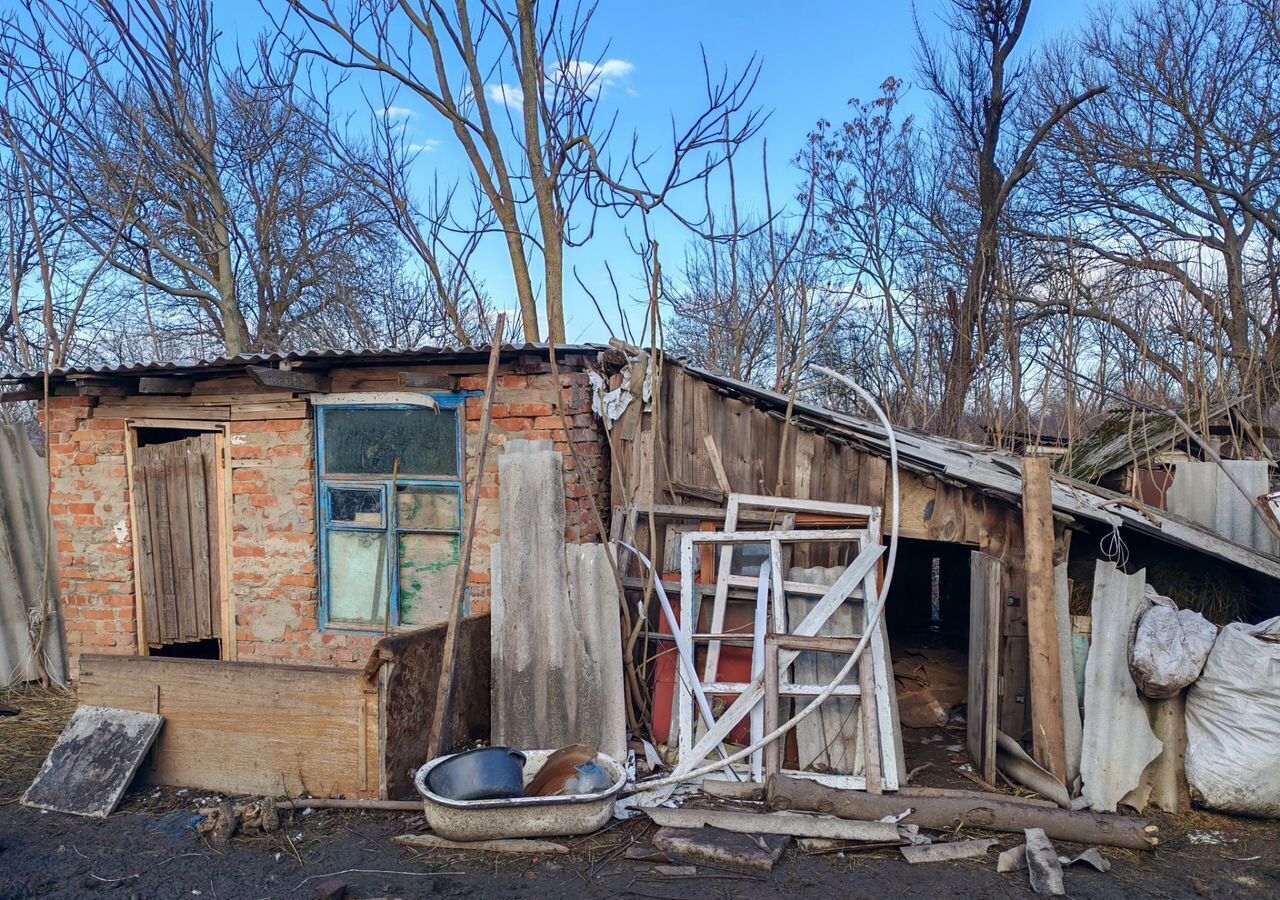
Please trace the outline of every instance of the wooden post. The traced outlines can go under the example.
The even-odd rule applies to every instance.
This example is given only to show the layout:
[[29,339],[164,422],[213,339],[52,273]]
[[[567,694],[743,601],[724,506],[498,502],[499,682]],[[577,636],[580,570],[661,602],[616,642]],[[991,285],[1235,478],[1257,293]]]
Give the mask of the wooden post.
[[1037,762],[1065,785],[1067,773],[1059,640],[1055,607],[1053,510],[1048,459],[1029,457],[1022,460],[1023,484],[1024,560],[1026,583],[1026,604],[1030,667],[1033,756]]
[[431,731],[428,747],[428,760],[445,751],[443,744],[451,699],[453,675],[456,663],[457,639],[463,599],[469,578],[470,561],[481,488],[483,481],[492,416],[493,398],[502,339],[505,328],[505,313],[499,313],[491,345],[481,423],[481,437],[476,472],[470,497],[467,526],[455,582],[443,649]]
[[[766,635],[765,642],[764,677],[765,696],[764,701],[764,719],[763,726],[765,734],[773,733],[780,723],[779,670],[779,646],[773,635]],[[766,746],[764,750],[764,774],[767,781],[769,776],[780,774],[783,757],[783,749],[788,736],[784,734]]]

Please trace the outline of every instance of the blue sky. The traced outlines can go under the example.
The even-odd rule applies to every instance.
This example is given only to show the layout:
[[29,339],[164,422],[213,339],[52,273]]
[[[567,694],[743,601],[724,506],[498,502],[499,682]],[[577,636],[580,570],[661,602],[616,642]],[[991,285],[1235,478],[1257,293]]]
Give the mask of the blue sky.
[[[835,2],[812,0],[708,0],[689,2],[603,0],[593,26],[594,50],[627,65],[600,97],[607,113],[617,112],[619,133],[626,138],[633,130],[659,147],[669,134],[672,114],[680,125],[700,108],[702,82],[700,47],[712,64],[740,68],[755,53],[763,64],[753,101],[770,116],[754,148],[740,157],[739,202],[757,210],[763,209],[759,140],[768,141],[771,186],[775,204],[796,193],[797,175],[789,162],[818,118],[841,121],[849,97],[872,98],[889,74],[912,81],[916,46],[911,4],[902,0]],[[640,267],[619,224],[602,222],[598,234],[586,247],[570,250],[566,262],[567,335],[571,341],[606,339],[608,330],[572,276],[573,268],[612,310],[612,294],[604,264],[610,262],[638,323],[645,293]],[[423,109],[406,124],[413,141],[434,147],[417,161],[425,185],[434,175],[447,182],[465,173],[465,164],[443,122]],[[1075,0],[1038,0],[1032,6],[1025,43],[1030,46],[1072,28],[1084,18],[1087,6]],[[504,250],[496,241],[475,259],[475,273],[485,280],[497,305],[511,305],[510,280]],[[665,269],[677,270],[689,235],[674,223],[665,222],[658,233]],[[259,10],[227,17],[242,1],[217,3],[221,28],[243,33],[261,19]],[[943,37],[945,0],[918,0],[918,15],[928,34]],[[928,102],[922,91],[911,89],[906,106],[918,110]],[[713,188],[713,205],[727,196],[723,178]],[[403,94],[399,102],[412,109],[419,105]],[[685,203],[702,205],[700,195],[687,195]]]

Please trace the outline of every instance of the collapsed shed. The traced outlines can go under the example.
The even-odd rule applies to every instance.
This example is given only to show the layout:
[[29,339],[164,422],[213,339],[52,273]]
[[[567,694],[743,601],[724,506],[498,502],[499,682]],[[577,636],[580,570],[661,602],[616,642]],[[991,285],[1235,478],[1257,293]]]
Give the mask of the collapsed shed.
[[[671,359],[664,359],[656,374],[616,377],[610,386],[634,399],[609,403],[615,533],[665,562],[663,572],[673,573],[679,533],[718,527],[716,515],[731,493],[762,494],[886,507],[888,444],[884,429],[867,418],[833,411]],[[989,781],[994,779],[997,734],[1031,746],[1033,685],[1031,657],[1038,639],[1071,640],[1072,623],[1050,622],[1037,635],[1029,616],[1028,560],[1035,547],[1025,538],[1023,459],[952,439],[907,431],[898,433],[902,488],[898,573],[885,604],[895,662],[919,647],[942,648],[963,654],[966,675],[968,746],[976,769]],[[1208,574],[1234,598],[1233,614],[1255,620],[1273,613],[1280,559],[1159,508],[1144,506],[1131,496],[1058,475],[1046,489],[1052,509],[1052,566],[1071,613],[1088,616],[1096,564],[1110,560],[1128,572],[1195,569]],[[645,391],[655,399],[648,405],[638,402]],[[1049,613],[1053,614],[1053,584],[1050,580]],[[1072,716],[1060,698],[1063,717]]]

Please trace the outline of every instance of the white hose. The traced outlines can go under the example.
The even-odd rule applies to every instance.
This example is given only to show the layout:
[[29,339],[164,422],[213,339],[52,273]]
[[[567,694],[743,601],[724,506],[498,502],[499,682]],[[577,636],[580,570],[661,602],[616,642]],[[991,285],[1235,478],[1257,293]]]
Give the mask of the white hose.
[[855,392],[875,413],[881,424],[885,428],[890,450],[891,504],[892,515],[885,576],[877,597],[867,597],[863,635],[842,668],[825,688],[805,707],[786,722],[751,745],[725,758],[685,773],[637,784],[636,791],[647,791],[688,782],[725,768],[761,750],[787,733],[813,712],[842,684],[863,653],[874,630],[878,627],[895,566],[899,527],[900,497],[896,435],[884,411],[867,391],[847,377],[823,367],[814,365],[813,369],[842,382]]

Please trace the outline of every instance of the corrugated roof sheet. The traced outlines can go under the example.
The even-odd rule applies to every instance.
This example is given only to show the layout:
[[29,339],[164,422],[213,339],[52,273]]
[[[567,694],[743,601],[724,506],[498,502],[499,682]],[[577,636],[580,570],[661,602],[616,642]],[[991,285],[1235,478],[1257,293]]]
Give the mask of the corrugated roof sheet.
[[[1132,508],[1133,498],[1056,473],[1053,485],[1053,503],[1056,511],[1106,526],[1123,527],[1280,579],[1280,559],[1234,542],[1210,530],[1154,507]],[[1002,451],[936,435],[895,429],[902,466],[957,484],[968,486],[1018,505],[1022,499],[1021,458]],[[876,455],[888,457],[888,437],[878,422],[797,400],[792,413],[793,421],[821,431],[829,431]],[[785,414],[789,397],[686,363],[680,364],[694,375],[730,393],[752,398],[779,415]]]
[[[51,378],[100,375],[188,374],[217,369],[298,361],[314,361],[393,362],[426,361],[442,357],[486,357],[490,350],[490,344],[469,347],[447,346],[425,346],[413,348],[386,347],[349,349],[335,348],[316,348],[182,360],[173,360],[94,366],[73,366],[56,368],[49,372]],[[547,353],[550,345],[546,343],[503,344],[502,353]],[[594,344],[558,345],[556,354],[592,352],[608,349],[606,345]],[[15,381],[43,378],[43,369],[0,374],[0,381]]]

